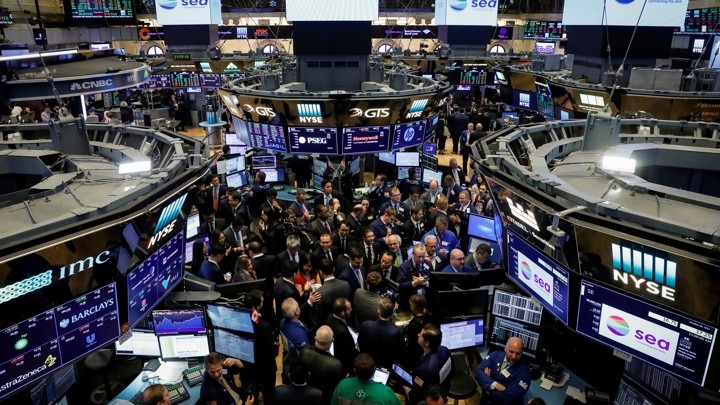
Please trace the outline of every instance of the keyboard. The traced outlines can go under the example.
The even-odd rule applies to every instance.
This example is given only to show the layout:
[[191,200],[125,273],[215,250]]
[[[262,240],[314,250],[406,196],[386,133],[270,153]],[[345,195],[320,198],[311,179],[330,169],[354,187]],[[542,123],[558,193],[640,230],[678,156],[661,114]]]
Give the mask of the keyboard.
[[183,373],[188,382],[190,386],[194,386],[198,384],[202,383],[204,375],[205,369],[203,365],[196,365],[198,366],[191,367],[185,370]]
[[164,386],[169,392],[171,404],[175,405],[176,404],[190,398],[189,394],[181,382],[176,384],[169,384]]
[[143,391],[139,391],[129,400],[135,405],[142,405],[143,403]]
[[157,371],[160,367],[161,365],[160,361],[156,358],[154,358],[147,362],[143,368],[144,371],[149,371],[153,372]]

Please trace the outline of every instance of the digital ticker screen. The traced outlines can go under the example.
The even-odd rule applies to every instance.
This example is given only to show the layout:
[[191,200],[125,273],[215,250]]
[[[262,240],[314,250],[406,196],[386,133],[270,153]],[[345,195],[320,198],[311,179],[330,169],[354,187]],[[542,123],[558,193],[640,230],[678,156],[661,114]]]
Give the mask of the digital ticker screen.
[[204,311],[201,307],[195,309],[159,310],[153,311],[153,319],[155,334],[160,335],[200,334],[207,332]]
[[581,284],[577,324],[577,332],[643,360],[698,385],[704,385],[707,378],[707,371],[717,331],[715,327],[688,318],[582,279]]
[[555,118],[555,105],[550,88],[548,84],[536,84],[537,92],[536,94],[537,98],[537,111],[543,114]]
[[336,128],[294,127],[290,126],[288,129],[288,136],[290,149],[290,153],[299,153],[310,154],[314,153],[325,154],[338,154],[338,137]]
[[395,127],[392,150],[397,150],[419,145],[423,143],[425,132],[426,120],[420,120],[422,121],[417,121],[400,124],[397,124]]
[[87,0],[64,0],[65,10],[69,10],[69,18],[76,19],[85,21],[90,20],[108,20],[111,22],[117,22],[120,20],[134,20],[132,0],[117,0],[109,2],[103,2]]
[[568,324],[569,298],[569,272],[557,264],[544,254],[533,247],[521,238],[509,231],[508,236],[508,275],[517,285],[540,301],[544,307],[564,323]]
[[250,145],[255,148],[265,149],[282,152],[286,152],[287,148],[285,142],[283,126],[264,124],[252,122],[247,122],[247,126],[249,134]]
[[364,127],[359,127],[343,128],[342,141],[342,154],[350,154],[373,153],[384,152],[388,151],[390,136],[390,126],[366,126]]
[[120,334],[116,289],[116,284],[112,283],[60,305],[52,309],[7,328],[0,333],[0,399],[38,379],[46,376],[90,352],[100,349],[118,338]]

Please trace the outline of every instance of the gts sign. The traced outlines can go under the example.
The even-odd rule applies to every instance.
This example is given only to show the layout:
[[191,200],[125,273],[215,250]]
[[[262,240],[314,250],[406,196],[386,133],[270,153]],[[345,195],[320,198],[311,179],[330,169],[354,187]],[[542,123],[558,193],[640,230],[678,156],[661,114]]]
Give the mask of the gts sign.
[[268,107],[253,107],[252,105],[246,104],[244,106],[245,111],[250,112],[248,113],[253,113],[253,112],[260,116],[273,117],[277,116],[276,115],[276,114],[272,108]]
[[385,118],[390,116],[389,108],[375,108],[363,110],[359,108],[353,108],[349,110],[351,118],[352,117],[379,118]]

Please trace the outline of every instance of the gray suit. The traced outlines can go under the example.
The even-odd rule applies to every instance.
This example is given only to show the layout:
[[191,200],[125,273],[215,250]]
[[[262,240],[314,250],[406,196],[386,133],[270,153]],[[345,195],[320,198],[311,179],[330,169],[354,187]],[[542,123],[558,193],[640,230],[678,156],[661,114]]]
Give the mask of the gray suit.
[[353,298],[353,311],[355,315],[357,323],[361,325],[364,321],[371,320],[375,320],[378,318],[377,313],[378,305],[381,300],[381,296],[377,293],[366,290],[357,289]]
[[[228,226],[223,232],[226,238],[230,244],[234,247],[239,246],[239,242],[236,238],[233,230],[231,226]],[[240,230],[243,239],[242,244],[244,245],[248,243],[248,238],[250,234],[250,229],[246,226],[241,226]]]
[[352,296],[352,291],[350,285],[346,281],[335,278],[325,281],[321,287],[317,290],[322,296],[321,301],[313,305],[314,319],[315,323],[321,325],[325,323],[328,317],[332,312],[332,306],[335,299],[340,297],[351,298]]
[[464,264],[470,266],[474,271],[478,271],[482,269],[481,268],[477,266],[473,254],[471,254],[467,256],[464,261]]

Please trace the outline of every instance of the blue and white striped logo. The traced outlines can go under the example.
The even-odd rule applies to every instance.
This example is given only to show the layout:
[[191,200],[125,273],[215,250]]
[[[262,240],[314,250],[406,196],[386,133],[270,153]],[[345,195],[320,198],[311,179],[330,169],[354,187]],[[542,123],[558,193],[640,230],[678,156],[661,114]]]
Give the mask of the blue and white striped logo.
[[412,113],[419,112],[423,111],[429,101],[426,99],[421,99],[423,100],[417,100],[412,103],[408,113]]
[[613,264],[613,281],[620,282],[630,288],[634,288],[670,301],[675,301],[675,292],[677,269],[677,263],[649,252],[639,250],[613,243],[611,247]]
[[161,230],[180,215],[181,209],[188,194],[184,194],[184,195],[173,202],[168,206],[164,208],[159,218],[155,229],[154,234],[158,233]]
[[320,104],[313,103],[311,104],[298,104],[298,111],[299,121],[302,123],[322,123],[322,112]]

